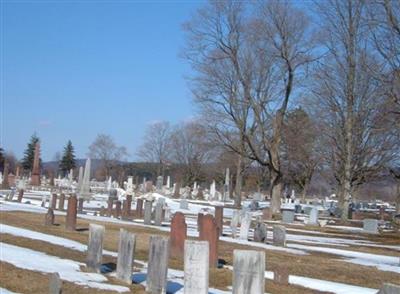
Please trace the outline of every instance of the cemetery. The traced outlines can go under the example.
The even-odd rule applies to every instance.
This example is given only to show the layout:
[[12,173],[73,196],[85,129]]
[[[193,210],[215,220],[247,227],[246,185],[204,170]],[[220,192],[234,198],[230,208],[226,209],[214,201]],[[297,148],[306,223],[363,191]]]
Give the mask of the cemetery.
[[271,0],[249,1],[224,0],[0,0],[0,294],[95,294],[118,293],[162,294],[400,294],[400,0]]

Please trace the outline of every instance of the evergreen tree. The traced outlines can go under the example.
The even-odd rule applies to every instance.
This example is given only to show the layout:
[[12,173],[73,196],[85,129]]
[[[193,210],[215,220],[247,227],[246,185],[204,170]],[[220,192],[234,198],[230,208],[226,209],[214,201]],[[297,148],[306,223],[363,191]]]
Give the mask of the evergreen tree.
[[4,162],[5,158],[4,149],[0,147],[0,171],[3,171],[4,169]]
[[69,140],[67,143],[67,144],[64,149],[64,152],[62,158],[60,162],[60,169],[64,174],[64,175],[68,173],[71,170],[69,169],[74,169],[76,166],[74,151],[74,149],[71,141]]
[[33,166],[34,159],[34,155],[36,144],[38,141],[39,143],[39,139],[36,134],[35,132],[31,137],[26,149],[24,153],[24,157],[22,161],[22,165],[23,169],[28,171],[32,170]]

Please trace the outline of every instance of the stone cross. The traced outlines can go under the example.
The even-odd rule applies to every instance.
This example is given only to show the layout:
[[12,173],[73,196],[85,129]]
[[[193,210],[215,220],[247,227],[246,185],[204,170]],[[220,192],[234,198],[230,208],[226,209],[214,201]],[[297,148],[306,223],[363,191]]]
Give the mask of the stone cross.
[[77,199],[75,195],[71,195],[68,200],[68,204],[66,218],[66,229],[69,230],[75,231],[76,229],[77,208]]
[[58,210],[62,210],[63,212],[64,208],[65,199],[65,195],[66,194],[62,193],[61,192],[60,197],[58,204]]
[[100,267],[102,263],[102,258],[103,242],[105,229],[104,226],[93,224],[89,224],[89,239],[87,253],[86,264],[89,269],[96,272],[100,273]]
[[251,293],[252,294],[264,294],[265,286],[265,252],[261,251],[245,250],[234,250],[233,265],[233,289],[232,293],[235,294]]
[[173,217],[171,222],[170,239],[170,252],[171,256],[176,257],[182,256],[184,249],[185,240],[187,237],[187,225],[185,221],[185,217],[183,213],[179,212],[176,212]]
[[284,226],[278,225],[274,225],[273,228],[273,245],[276,246],[280,246],[285,247],[286,245],[286,230]]
[[154,223],[156,226],[160,226],[162,225],[163,217],[163,208],[164,204],[163,203],[158,201],[156,204],[155,211],[155,218]]
[[151,225],[152,219],[152,201],[148,200],[146,200],[145,203],[144,220],[144,224]]
[[257,242],[266,243],[267,239],[267,227],[264,222],[258,221],[254,229],[254,241]]
[[198,241],[186,240],[184,244],[184,294],[208,294],[209,284],[209,245],[207,241]]
[[215,218],[219,231],[220,236],[224,235],[223,234],[223,206],[215,206]]
[[167,282],[168,261],[169,257],[169,239],[158,235],[154,235],[150,237],[149,255],[147,275],[146,280],[146,291],[152,294],[166,294]]
[[208,214],[209,215],[202,215],[199,219],[200,224],[199,227],[199,239],[203,241],[209,241],[209,263],[211,267],[216,267],[218,263],[218,249],[219,231],[217,225],[213,216]]
[[52,208],[48,208],[48,210],[45,216],[45,224],[46,226],[50,226],[54,225],[54,212]]
[[116,275],[117,278],[129,284],[133,283],[132,282],[132,271],[134,259],[135,239],[135,235],[131,233],[126,230],[121,228],[120,230],[120,234],[118,252],[117,266]]
[[58,273],[53,273],[50,275],[49,282],[49,294],[61,294],[62,292],[62,282]]
[[250,229],[252,217],[252,215],[250,212],[246,212],[242,220],[241,219],[240,236],[239,238],[243,240],[248,240],[248,234]]

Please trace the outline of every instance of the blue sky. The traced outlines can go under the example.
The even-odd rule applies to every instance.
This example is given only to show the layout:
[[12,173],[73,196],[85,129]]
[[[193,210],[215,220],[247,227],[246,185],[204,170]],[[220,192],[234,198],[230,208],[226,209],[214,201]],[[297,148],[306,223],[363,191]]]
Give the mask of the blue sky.
[[180,26],[202,4],[198,2],[175,2],[93,1],[2,1],[1,46],[2,54],[1,67],[2,81],[1,104],[1,145],[20,158],[31,135],[36,132],[42,140],[42,159],[51,161],[57,151],[61,151],[68,139],[72,140],[78,157],[84,157],[90,144],[98,133],[110,134],[119,145],[127,146],[131,160],[136,159],[135,152],[141,142],[145,127],[152,122],[160,120],[175,122],[190,119],[195,113],[188,87],[184,77],[190,70],[186,62],[178,56],[184,44],[184,36]]

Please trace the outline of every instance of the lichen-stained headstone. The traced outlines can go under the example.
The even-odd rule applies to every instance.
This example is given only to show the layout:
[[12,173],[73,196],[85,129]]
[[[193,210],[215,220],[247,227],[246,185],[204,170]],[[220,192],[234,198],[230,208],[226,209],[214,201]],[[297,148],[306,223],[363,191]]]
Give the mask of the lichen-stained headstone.
[[198,241],[186,240],[184,244],[184,293],[187,294],[207,294],[209,287],[209,245],[207,241]]
[[93,224],[89,224],[89,237],[87,253],[86,264],[89,269],[96,272],[100,272],[100,268],[102,261],[103,242],[105,229],[104,226]]
[[153,201],[147,200],[145,202],[144,219],[144,224],[151,225],[152,217],[152,205]]
[[162,225],[163,217],[163,208],[164,204],[162,202],[158,202],[156,203],[155,212],[155,218],[154,223],[156,226],[160,226]]
[[265,254],[263,251],[243,250],[234,250],[233,265],[233,289],[232,293],[235,294],[251,293],[252,294],[264,294],[265,282]]
[[286,245],[286,230],[284,226],[278,225],[274,225],[273,228],[273,245],[285,247]]
[[183,213],[179,212],[176,212],[173,217],[171,222],[170,241],[170,250],[171,256],[176,257],[181,256],[183,255],[185,240],[187,236],[187,225],[185,221],[185,217]]
[[161,236],[152,235],[154,236],[150,236],[149,256],[148,263],[148,268],[146,280],[146,291],[152,294],[166,294],[167,282],[168,261],[169,257],[169,239]]
[[131,233],[124,229],[120,229],[120,235],[118,251],[117,268],[116,273],[116,277],[121,280],[127,283],[132,284],[132,271],[134,259],[135,239],[135,235]]

